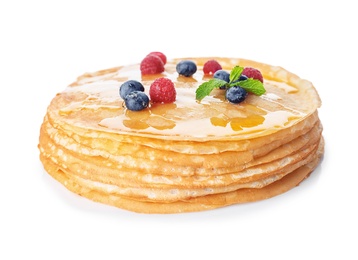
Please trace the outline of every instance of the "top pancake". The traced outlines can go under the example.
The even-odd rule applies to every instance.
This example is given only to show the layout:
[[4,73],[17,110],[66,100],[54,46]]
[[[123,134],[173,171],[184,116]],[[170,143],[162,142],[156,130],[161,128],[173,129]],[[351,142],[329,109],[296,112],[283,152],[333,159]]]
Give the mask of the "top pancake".
[[[82,75],[64,91],[56,96],[50,105],[51,119],[55,122],[61,117],[60,121],[69,127],[73,128],[74,132],[89,129],[105,133],[112,133],[130,135],[134,137],[143,138],[188,141],[237,141],[251,139],[269,135],[284,129],[289,128],[312,115],[320,105],[320,99],[313,85],[308,81],[304,80],[282,68],[242,59],[210,57],[211,58],[187,58],[197,63],[198,71],[190,78],[179,76],[175,69],[176,64],[182,59],[168,61],[162,74],[153,76],[142,76],[138,64],[124,67],[120,67]],[[255,67],[260,70],[264,77],[265,94],[261,96],[250,94],[244,102],[237,105],[232,104],[225,100],[224,91],[216,90],[200,102],[195,99],[195,92],[198,86],[211,78],[203,74],[202,67],[204,62],[210,59],[217,59],[225,70],[230,71],[235,65]],[[177,93],[177,100],[170,104],[151,104],[150,108],[139,112],[129,111],[124,108],[123,101],[119,95],[119,88],[122,83],[131,79],[141,81],[147,93],[153,80],[161,76],[170,78],[174,82]]]

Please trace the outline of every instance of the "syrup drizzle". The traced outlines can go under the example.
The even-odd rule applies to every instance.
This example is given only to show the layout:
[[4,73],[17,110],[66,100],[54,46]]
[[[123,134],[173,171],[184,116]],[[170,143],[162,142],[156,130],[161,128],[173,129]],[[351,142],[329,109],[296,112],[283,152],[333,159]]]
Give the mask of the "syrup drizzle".
[[[265,86],[267,93],[259,97],[251,94],[242,104],[232,104],[225,100],[224,90],[216,90],[209,96],[198,102],[195,98],[195,91],[201,83],[210,79],[204,75],[199,67],[197,73],[188,79],[175,73],[175,66],[167,63],[165,72],[159,75],[141,77],[138,65],[127,66],[106,72],[102,71],[100,75],[90,74],[81,78],[64,91],[68,93],[77,92],[85,93],[88,98],[79,102],[73,102],[59,111],[65,114],[78,109],[112,109],[116,111],[113,117],[104,118],[97,124],[102,128],[114,131],[134,132],[163,135],[173,135],[199,137],[217,136],[242,135],[258,136],[274,132],[293,124],[306,115],[306,113],[285,106],[281,104],[282,97],[276,92],[271,90],[277,89],[287,94],[298,92],[296,88],[285,83],[272,80],[265,80]],[[150,83],[158,77],[166,77],[172,80],[176,86],[177,100],[170,104],[151,104],[149,108],[136,112],[125,109],[122,100],[119,95],[119,88],[122,83],[130,79],[141,81],[145,88],[145,91],[148,95]]]

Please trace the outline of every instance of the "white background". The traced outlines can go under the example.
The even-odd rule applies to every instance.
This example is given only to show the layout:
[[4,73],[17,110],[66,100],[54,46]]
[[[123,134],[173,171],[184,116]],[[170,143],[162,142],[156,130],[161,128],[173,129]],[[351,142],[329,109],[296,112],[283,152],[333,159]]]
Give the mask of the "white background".
[[[136,1],[34,1],[1,1],[0,6],[0,139],[1,158],[0,201],[0,259],[327,259],[358,259],[357,243],[358,225],[357,202],[358,196],[357,143],[357,57],[357,10],[353,1],[225,1],[186,1]],[[282,195],[266,201],[229,207],[206,212],[171,215],[148,215],[134,213],[95,203],[71,193],[46,174],[39,160],[37,148],[39,129],[48,104],[54,96],[83,73],[140,61],[150,51],[161,51],[171,58],[186,56],[225,56],[246,58],[281,66],[313,82],[322,97],[322,106],[319,111],[323,123],[326,148],[324,160],[311,177],[296,188]]]

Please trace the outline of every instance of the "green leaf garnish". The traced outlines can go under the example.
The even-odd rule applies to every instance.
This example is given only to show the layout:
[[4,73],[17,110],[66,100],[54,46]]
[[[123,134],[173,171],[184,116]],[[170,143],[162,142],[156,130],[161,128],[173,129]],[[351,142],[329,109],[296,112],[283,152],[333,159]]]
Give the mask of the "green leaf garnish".
[[230,73],[230,82],[232,82],[237,81],[240,77],[244,69],[244,68],[239,66],[235,66]]
[[205,82],[199,86],[197,90],[196,91],[196,99],[198,100],[202,100],[202,99],[210,94],[212,90],[216,89],[214,88],[219,88],[230,84],[225,81],[220,79],[216,79],[214,78],[207,82]]
[[248,78],[248,79],[241,81],[240,81],[233,83],[230,84],[230,87],[237,86],[239,86],[243,88],[248,92],[252,93],[259,96],[265,93],[266,91],[264,87],[262,82],[256,79]]
[[201,84],[196,91],[196,99],[200,101],[202,99],[210,94],[212,90],[225,86],[225,88],[231,88],[229,87],[239,86],[243,88],[248,92],[252,93],[259,96],[265,93],[266,91],[262,82],[256,79],[248,78],[249,79],[238,81],[244,69],[243,67],[239,66],[235,66],[230,73],[230,81],[229,83],[223,80],[218,79],[214,78],[208,81]]

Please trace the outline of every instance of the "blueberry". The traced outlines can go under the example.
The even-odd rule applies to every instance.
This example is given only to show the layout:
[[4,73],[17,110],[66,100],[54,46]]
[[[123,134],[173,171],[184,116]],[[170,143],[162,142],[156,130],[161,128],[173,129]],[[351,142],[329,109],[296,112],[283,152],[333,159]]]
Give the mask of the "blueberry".
[[130,93],[134,91],[139,91],[144,92],[144,86],[139,82],[135,80],[129,80],[125,82],[120,86],[119,94],[124,100],[126,96]]
[[143,110],[143,109],[148,107],[149,103],[149,98],[144,92],[138,91],[134,91],[130,93],[126,95],[126,96],[124,99],[127,109],[134,111],[138,111]]
[[241,81],[249,79],[248,78],[248,77],[244,75],[240,75],[239,79],[237,80]]
[[230,73],[226,72],[228,71],[222,70],[218,70],[214,73],[213,78],[215,78],[220,79],[225,81],[228,82],[230,81]]
[[241,102],[244,101],[247,95],[247,94],[246,90],[239,86],[235,86],[227,89],[226,93],[226,97],[231,103],[235,103],[236,104]]
[[188,77],[192,76],[197,70],[197,66],[196,65],[193,61],[187,60],[183,60],[178,63],[176,67],[176,72],[177,70],[178,74]]

